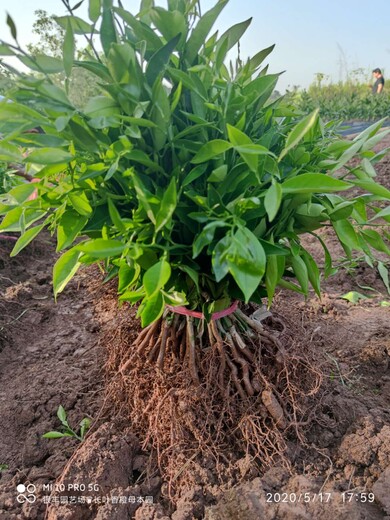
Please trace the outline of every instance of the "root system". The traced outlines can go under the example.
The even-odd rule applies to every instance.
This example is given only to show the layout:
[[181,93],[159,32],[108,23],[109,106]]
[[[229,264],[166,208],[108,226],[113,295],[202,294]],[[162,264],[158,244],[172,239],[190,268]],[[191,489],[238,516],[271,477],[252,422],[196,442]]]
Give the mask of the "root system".
[[169,492],[172,497],[179,482],[188,472],[180,469],[180,464],[188,470],[196,456],[210,461],[217,475],[222,465],[232,467],[243,456],[255,462],[260,470],[277,463],[290,468],[288,453],[290,446],[305,442],[303,424],[307,423],[313,408],[313,397],[320,389],[322,378],[321,371],[302,353],[296,353],[287,328],[281,319],[270,317],[264,324],[238,309],[233,315],[208,323],[203,320],[167,313],[158,321],[143,330],[133,344],[128,344],[123,334],[116,334],[115,343],[121,342],[124,347],[109,349],[108,369],[116,375],[111,381],[111,390],[116,402],[126,409],[134,428],[143,440],[143,449],[156,453],[160,471],[170,484]]

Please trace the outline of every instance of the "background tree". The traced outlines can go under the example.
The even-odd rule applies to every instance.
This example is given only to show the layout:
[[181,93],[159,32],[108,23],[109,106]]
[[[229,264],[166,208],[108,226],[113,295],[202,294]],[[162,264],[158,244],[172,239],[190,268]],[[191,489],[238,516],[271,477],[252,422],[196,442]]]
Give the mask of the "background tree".
[[[44,10],[39,9],[34,12],[36,18],[32,26],[32,33],[39,38],[37,43],[27,45],[28,50],[32,56],[43,55],[51,56],[57,58],[62,56],[65,34],[65,30],[56,20],[56,15],[50,15]],[[72,72],[68,80],[68,95],[73,105],[79,108],[84,107],[89,98],[101,92],[96,76],[85,69],[81,68]],[[85,59],[88,55],[88,48],[81,47],[79,40],[75,40],[76,46],[75,53],[76,59]],[[64,86],[65,82],[65,73],[59,73],[53,76],[54,83],[60,86]]]

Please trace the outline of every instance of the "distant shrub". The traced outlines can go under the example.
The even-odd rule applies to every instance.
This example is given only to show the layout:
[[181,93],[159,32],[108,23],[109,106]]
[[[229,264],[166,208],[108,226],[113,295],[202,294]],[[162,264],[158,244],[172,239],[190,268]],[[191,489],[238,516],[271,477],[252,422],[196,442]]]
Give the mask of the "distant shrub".
[[314,83],[306,90],[300,90],[296,89],[288,93],[287,98],[294,102],[295,105],[305,113],[309,113],[317,108],[320,110],[320,115],[326,120],[340,119],[345,121],[348,120],[376,120],[384,117],[390,114],[390,89],[385,89],[381,95],[373,95],[368,85],[349,81],[325,85]]

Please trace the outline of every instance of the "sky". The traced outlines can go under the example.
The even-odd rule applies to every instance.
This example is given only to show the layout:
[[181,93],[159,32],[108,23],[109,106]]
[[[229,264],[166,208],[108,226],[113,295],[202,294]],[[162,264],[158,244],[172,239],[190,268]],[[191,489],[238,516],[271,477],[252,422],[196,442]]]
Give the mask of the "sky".
[[[365,0],[230,0],[216,24],[214,28],[223,31],[232,25],[252,17],[252,23],[241,41],[241,57],[245,58],[272,44],[276,44],[275,51],[267,58],[270,73],[286,71],[280,78],[277,88],[282,92],[295,85],[306,87],[314,80],[316,73],[323,73],[335,82],[345,79],[346,74],[362,67],[368,74],[368,81],[371,82],[370,71],[377,67],[383,68],[385,77],[387,70],[390,81],[390,41],[389,37],[390,0],[376,0],[372,3]],[[12,17],[17,27],[20,42],[25,45],[36,40],[31,31],[35,9],[42,9],[52,14],[61,15],[65,14],[65,9],[60,0],[0,0],[0,38],[11,42],[10,32],[5,22],[7,11]],[[134,13],[138,12],[139,0],[122,0],[124,7]],[[87,20],[87,0],[75,13]],[[203,13],[215,4],[215,0],[201,0]],[[165,5],[165,1],[157,0],[156,5]]]

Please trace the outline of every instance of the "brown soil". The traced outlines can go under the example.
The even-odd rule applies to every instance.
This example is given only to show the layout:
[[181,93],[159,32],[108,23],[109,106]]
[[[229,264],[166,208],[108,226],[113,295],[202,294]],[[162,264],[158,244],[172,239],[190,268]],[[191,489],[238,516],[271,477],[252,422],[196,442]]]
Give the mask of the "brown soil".
[[[306,432],[306,445],[289,442],[290,470],[275,461],[273,467],[263,472],[245,453],[226,452],[227,461],[218,468],[205,456],[185,452],[174,462],[180,487],[173,502],[168,499],[168,486],[157,470],[155,458],[150,458],[150,445],[136,435],[122,400],[105,391],[112,386],[114,367],[109,361],[136,338],[139,329],[134,309],[118,308],[113,285],[102,286],[98,270],[88,270],[77,277],[55,303],[52,296],[50,271],[55,255],[51,239],[45,236],[14,259],[7,257],[13,244],[0,240],[0,389],[1,411],[0,462],[9,468],[0,472],[0,519],[101,520],[190,520],[194,518],[210,520],[309,519],[377,520],[390,517],[390,415],[388,405],[390,397],[390,310],[380,303],[390,299],[376,270],[366,266],[358,258],[353,269],[340,269],[335,276],[324,281],[321,301],[313,295],[306,303],[298,294],[278,293],[273,310],[288,323],[295,336],[295,347],[316,356],[326,377],[319,407]],[[55,412],[60,404],[67,410],[70,424],[76,426],[84,416],[92,418],[92,429],[83,444],[71,439],[45,440],[41,434],[61,428]],[[18,503],[16,485],[35,485],[37,500],[33,503]],[[377,168],[380,182],[390,188],[389,158],[384,158]],[[321,232],[336,259],[344,255],[328,228]],[[350,291],[357,291],[370,297],[354,305],[339,297]],[[324,261],[321,249],[309,238],[305,242],[320,265]]]

